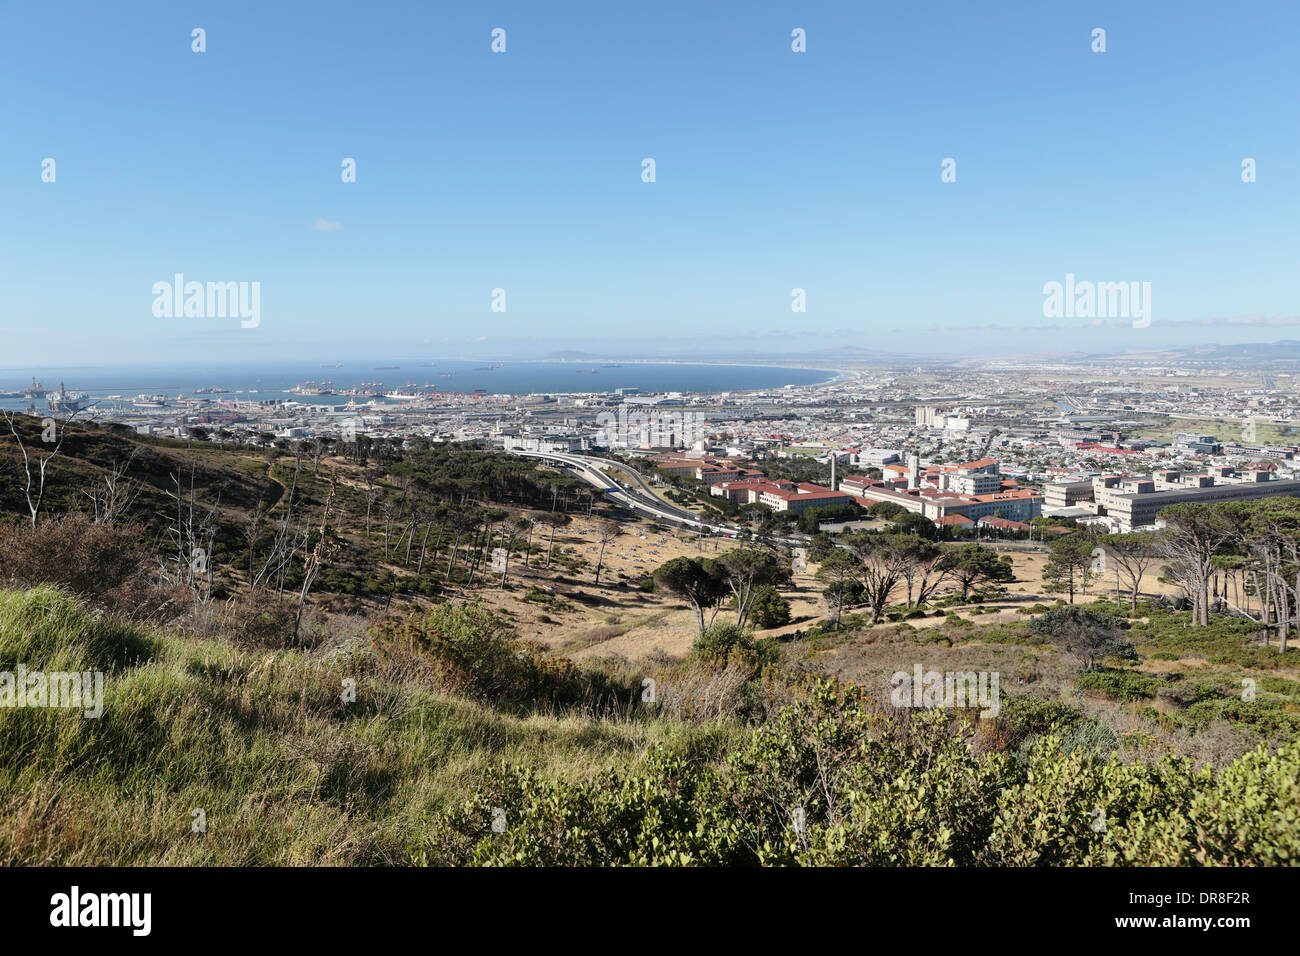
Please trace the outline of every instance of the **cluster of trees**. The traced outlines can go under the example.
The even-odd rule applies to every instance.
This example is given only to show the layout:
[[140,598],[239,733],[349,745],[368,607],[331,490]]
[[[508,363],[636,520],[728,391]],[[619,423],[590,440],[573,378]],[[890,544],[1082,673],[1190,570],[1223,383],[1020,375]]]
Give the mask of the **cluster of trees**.
[[[356,481],[338,495],[335,523],[337,544],[323,579],[326,589],[385,596],[390,604],[399,587],[427,593],[442,579],[473,586],[477,583],[507,583],[512,555],[521,551],[526,567],[533,559],[533,540],[545,541],[547,568],[552,564],[556,531],[571,522],[573,513],[591,513],[595,496],[568,477],[543,478],[533,463],[458,445],[417,442],[405,449],[399,443],[375,442],[367,446],[366,463]],[[288,493],[275,503],[251,509],[243,530],[250,586],[255,586],[259,576],[255,569],[267,562],[259,553],[283,554],[284,529],[293,523],[295,509],[307,514],[320,511],[310,499],[312,485],[317,483],[318,461],[308,474],[305,464],[320,452],[320,439],[291,445],[292,459],[272,451],[271,475],[279,473]],[[498,547],[506,553],[504,564],[494,566],[491,557]],[[366,579],[358,586],[354,579],[359,571]]]
[[1193,625],[1208,626],[1211,608],[1221,608],[1250,618],[1276,633],[1280,652],[1284,652],[1300,605],[1300,499],[1285,497],[1211,505],[1181,504],[1160,512],[1168,527],[1159,535],[1157,544],[1167,578],[1174,581],[1193,606]]
[[717,558],[681,557],[670,560],[654,571],[653,578],[657,586],[686,600],[696,612],[701,638],[712,625],[723,604],[729,600],[734,607],[736,624],[756,623],[762,626],[777,626],[782,615],[788,623],[790,609],[777,592],[778,588],[789,585],[792,579],[789,563],[781,560],[771,551],[755,547],[739,547],[724,553]]
[[[264,449],[265,475],[258,475],[225,453],[203,456],[192,443],[137,437],[87,421],[41,419],[5,412],[0,423],[19,476],[0,499],[6,510],[21,512],[30,535],[41,539],[45,524],[73,515],[95,527],[120,528],[154,553],[153,573],[162,582],[191,590],[197,602],[242,592],[251,598],[296,596],[299,610],[312,587],[392,600],[397,591],[433,593],[442,581],[506,583],[512,554],[550,566],[555,556],[555,534],[578,514],[592,515],[600,495],[574,478],[539,471],[535,463],[459,444],[360,438],[352,443],[324,439],[272,442]],[[337,453],[360,469],[321,468],[324,458]],[[603,549],[620,529],[608,521],[611,530],[597,535]],[[504,566],[492,566],[491,557],[497,547],[507,552]],[[534,540],[544,542],[545,557],[532,553]],[[196,443],[211,437],[200,429],[190,438]]]
[[1158,571],[1164,580],[1175,584],[1192,612],[1192,626],[1208,626],[1212,611],[1250,618],[1275,635],[1280,652],[1287,649],[1291,629],[1300,621],[1300,498],[1283,497],[1213,504],[1183,503],[1163,509],[1159,516],[1164,526],[1159,532],[1093,535],[1081,530],[1053,542],[1043,576],[1054,588],[1068,593],[1072,604],[1076,591],[1084,591],[1095,576],[1113,574],[1116,602],[1126,592],[1131,609],[1136,609],[1144,575]]
[[890,606],[904,595],[907,609],[928,602],[945,583],[956,585],[965,601],[973,588],[981,584],[1013,581],[1014,577],[1009,560],[977,544],[946,546],[916,534],[860,532],[838,536],[839,546],[823,547],[810,556],[821,559],[816,576],[825,586],[823,594],[837,627],[844,609],[860,606],[869,608],[872,624],[878,623]]

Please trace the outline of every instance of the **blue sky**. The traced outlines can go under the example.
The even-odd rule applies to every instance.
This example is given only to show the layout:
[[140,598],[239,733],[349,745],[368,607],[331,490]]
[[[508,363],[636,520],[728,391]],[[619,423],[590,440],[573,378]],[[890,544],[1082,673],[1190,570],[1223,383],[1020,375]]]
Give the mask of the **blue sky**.
[[[1036,3],[242,3],[8,3],[0,15],[0,365],[392,356],[541,357],[554,350],[799,352],[834,346],[942,352],[1122,347],[1300,338],[1296,185],[1300,182],[1300,86],[1294,80],[1295,5]],[[1153,326],[1043,319],[1043,284],[1070,273],[1083,280],[1151,282]],[[227,318],[155,318],[151,287],[178,272],[188,280],[261,282],[261,325],[250,330]],[[340,182],[342,158],[356,158],[357,183]],[[1242,158],[1257,160],[1258,182],[1241,182]],[[806,289],[807,313],[790,311],[792,288]],[[207,53],[191,52],[192,28],[206,29]],[[807,53],[790,51],[793,28],[807,30]],[[956,159],[957,182],[940,182],[940,162]],[[506,29],[507,53],[491,53],[491,32]],[[507,312],[490,311],[492,289],[506,289]],[[657,182],[641,182],[642,158],[655,158]],[[57,181],[41,182],[43,158],[56,159]],[[1094,27],[1106,29],[1106,53],[1091,52]]]

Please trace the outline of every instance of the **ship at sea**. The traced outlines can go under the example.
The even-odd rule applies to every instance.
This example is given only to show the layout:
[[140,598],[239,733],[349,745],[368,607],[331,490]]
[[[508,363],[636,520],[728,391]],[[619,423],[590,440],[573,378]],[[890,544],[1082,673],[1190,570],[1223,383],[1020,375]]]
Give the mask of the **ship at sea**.
[[598,374],[600,370],[596,369],[580,369],[575,371],[576,374]]
[[23,397],[29,399],[43,398],[47,396],[48,392],[33,376],[31,388],[24,390]]
[[61,380],[59,390],[55,393],[47,395],[46,399],[47,409],[50,414],[71,414],[83,410],[89,403],[89,399],[85,392],[68,392]]
[[395,390],[382,396],[389,400],[405,402],[415,401],[423,397],[418,393],[411,390],[415,386],[407,385],[407,391]]
[[374,368],[377,370],[399,370],[401,366],[393,365],[391,366],[380,366]]

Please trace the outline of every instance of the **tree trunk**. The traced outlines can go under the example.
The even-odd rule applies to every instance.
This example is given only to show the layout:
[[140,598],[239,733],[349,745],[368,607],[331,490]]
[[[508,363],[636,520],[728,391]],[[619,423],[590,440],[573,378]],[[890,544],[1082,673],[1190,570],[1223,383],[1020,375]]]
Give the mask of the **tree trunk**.
[[450,553],[447,573],[449,581],[453,573],[459,545],[463,532],[458,530],[453,542],[453,546]]
[[426,529],[422,539],[422,545],[417,568],[417,577],[421,574],[427,551],[427,541],[431,528],[432,521],[426,525]]

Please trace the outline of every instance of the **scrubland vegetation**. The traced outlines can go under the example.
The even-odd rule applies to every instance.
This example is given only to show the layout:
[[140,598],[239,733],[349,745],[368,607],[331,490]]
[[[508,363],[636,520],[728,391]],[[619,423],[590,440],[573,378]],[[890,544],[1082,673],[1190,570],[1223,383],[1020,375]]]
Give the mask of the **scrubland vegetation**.
[[[1300,653],[1284,643],[1295,610],[1284,584],[1293,571],[1283,544],[1257,555],[1216,537],[1214,563],[1165,559],[1168,579],[1188,582],[1185,601],[1118,583],[1105,599],[1085,594],[1087,568],[1072,564],[1079,593],[1009,603],[1010,565],[979,545],[944,546],[895,529],[846,537],[847,549],[816,543],[808,554],[827,593],[823,618],[790,624],[788,557],[754,542],[711,557],[678,557],[642,581],[605,581],[559,595],[559,577],[594,579],[598,567],[555,567],[550,530],[590,509],[611,524],[629,520],[583,499],[567,478],[469,449],[389,449],[366,485],[373,450],[271,455],[131,440],[91,429],[68,446],[37,521],[18,500],[0,529],[0,669],[104,673],[103,716],[50,707],[0,707],[0,862],[9,864],[706,865],[1270,865],[1295,863],[1300,849]],[[509,587],[518,574],[519,606],[554,615],[599,595],[608,621],[581,639],[583,648],[611,640],[644,593],[677,601],[699,627],[689,654],[573,658],[521,636],[519,624],[482,600]],[[1001,674],[997,714],[972,706],[897,707],[890,676],[913,668]],[[115,509],[85,493],[125,458],[158,458],[143,472],[122,471],[132,506]],[[1281,536],[1288,512],[1272,510],[1265,519]],[[509,555],[506,567],[489,561],[494,546]]]
[[[0,711],[0,859],[7,863],[672,864],[1269,864],[1293,862],[1300,849],[1300,747],[1296,747],[1295,681],[1265,681],[1259,700],[1244,705],[1211,679],[1134,682],[1131,670],[1080,675],[1078,693],[1133,702],[1131,730],[1090,713],[1090,707],[1024,694],[1012,696],[992,721],[968,711],[899,709],[854,683],[801,673],[745,639],[708,641],[689,659],[644,669],[581,666],[539,655],[474,605],[439,609],[300,648],[269,651],[225,639],[126,625],[53,588],[0,593],[0,665],[75,671],[100,668],[108,674],[103,717],[39,707]],[[1158,718],[1136,730],[1161,689],[1185,687],[1189,699],[1171,725],[1189,734],[1211,722],[1250,728],[1237,756],[1197,760],[1179,752]],[[193,831],[200,810],[207,830]]]

